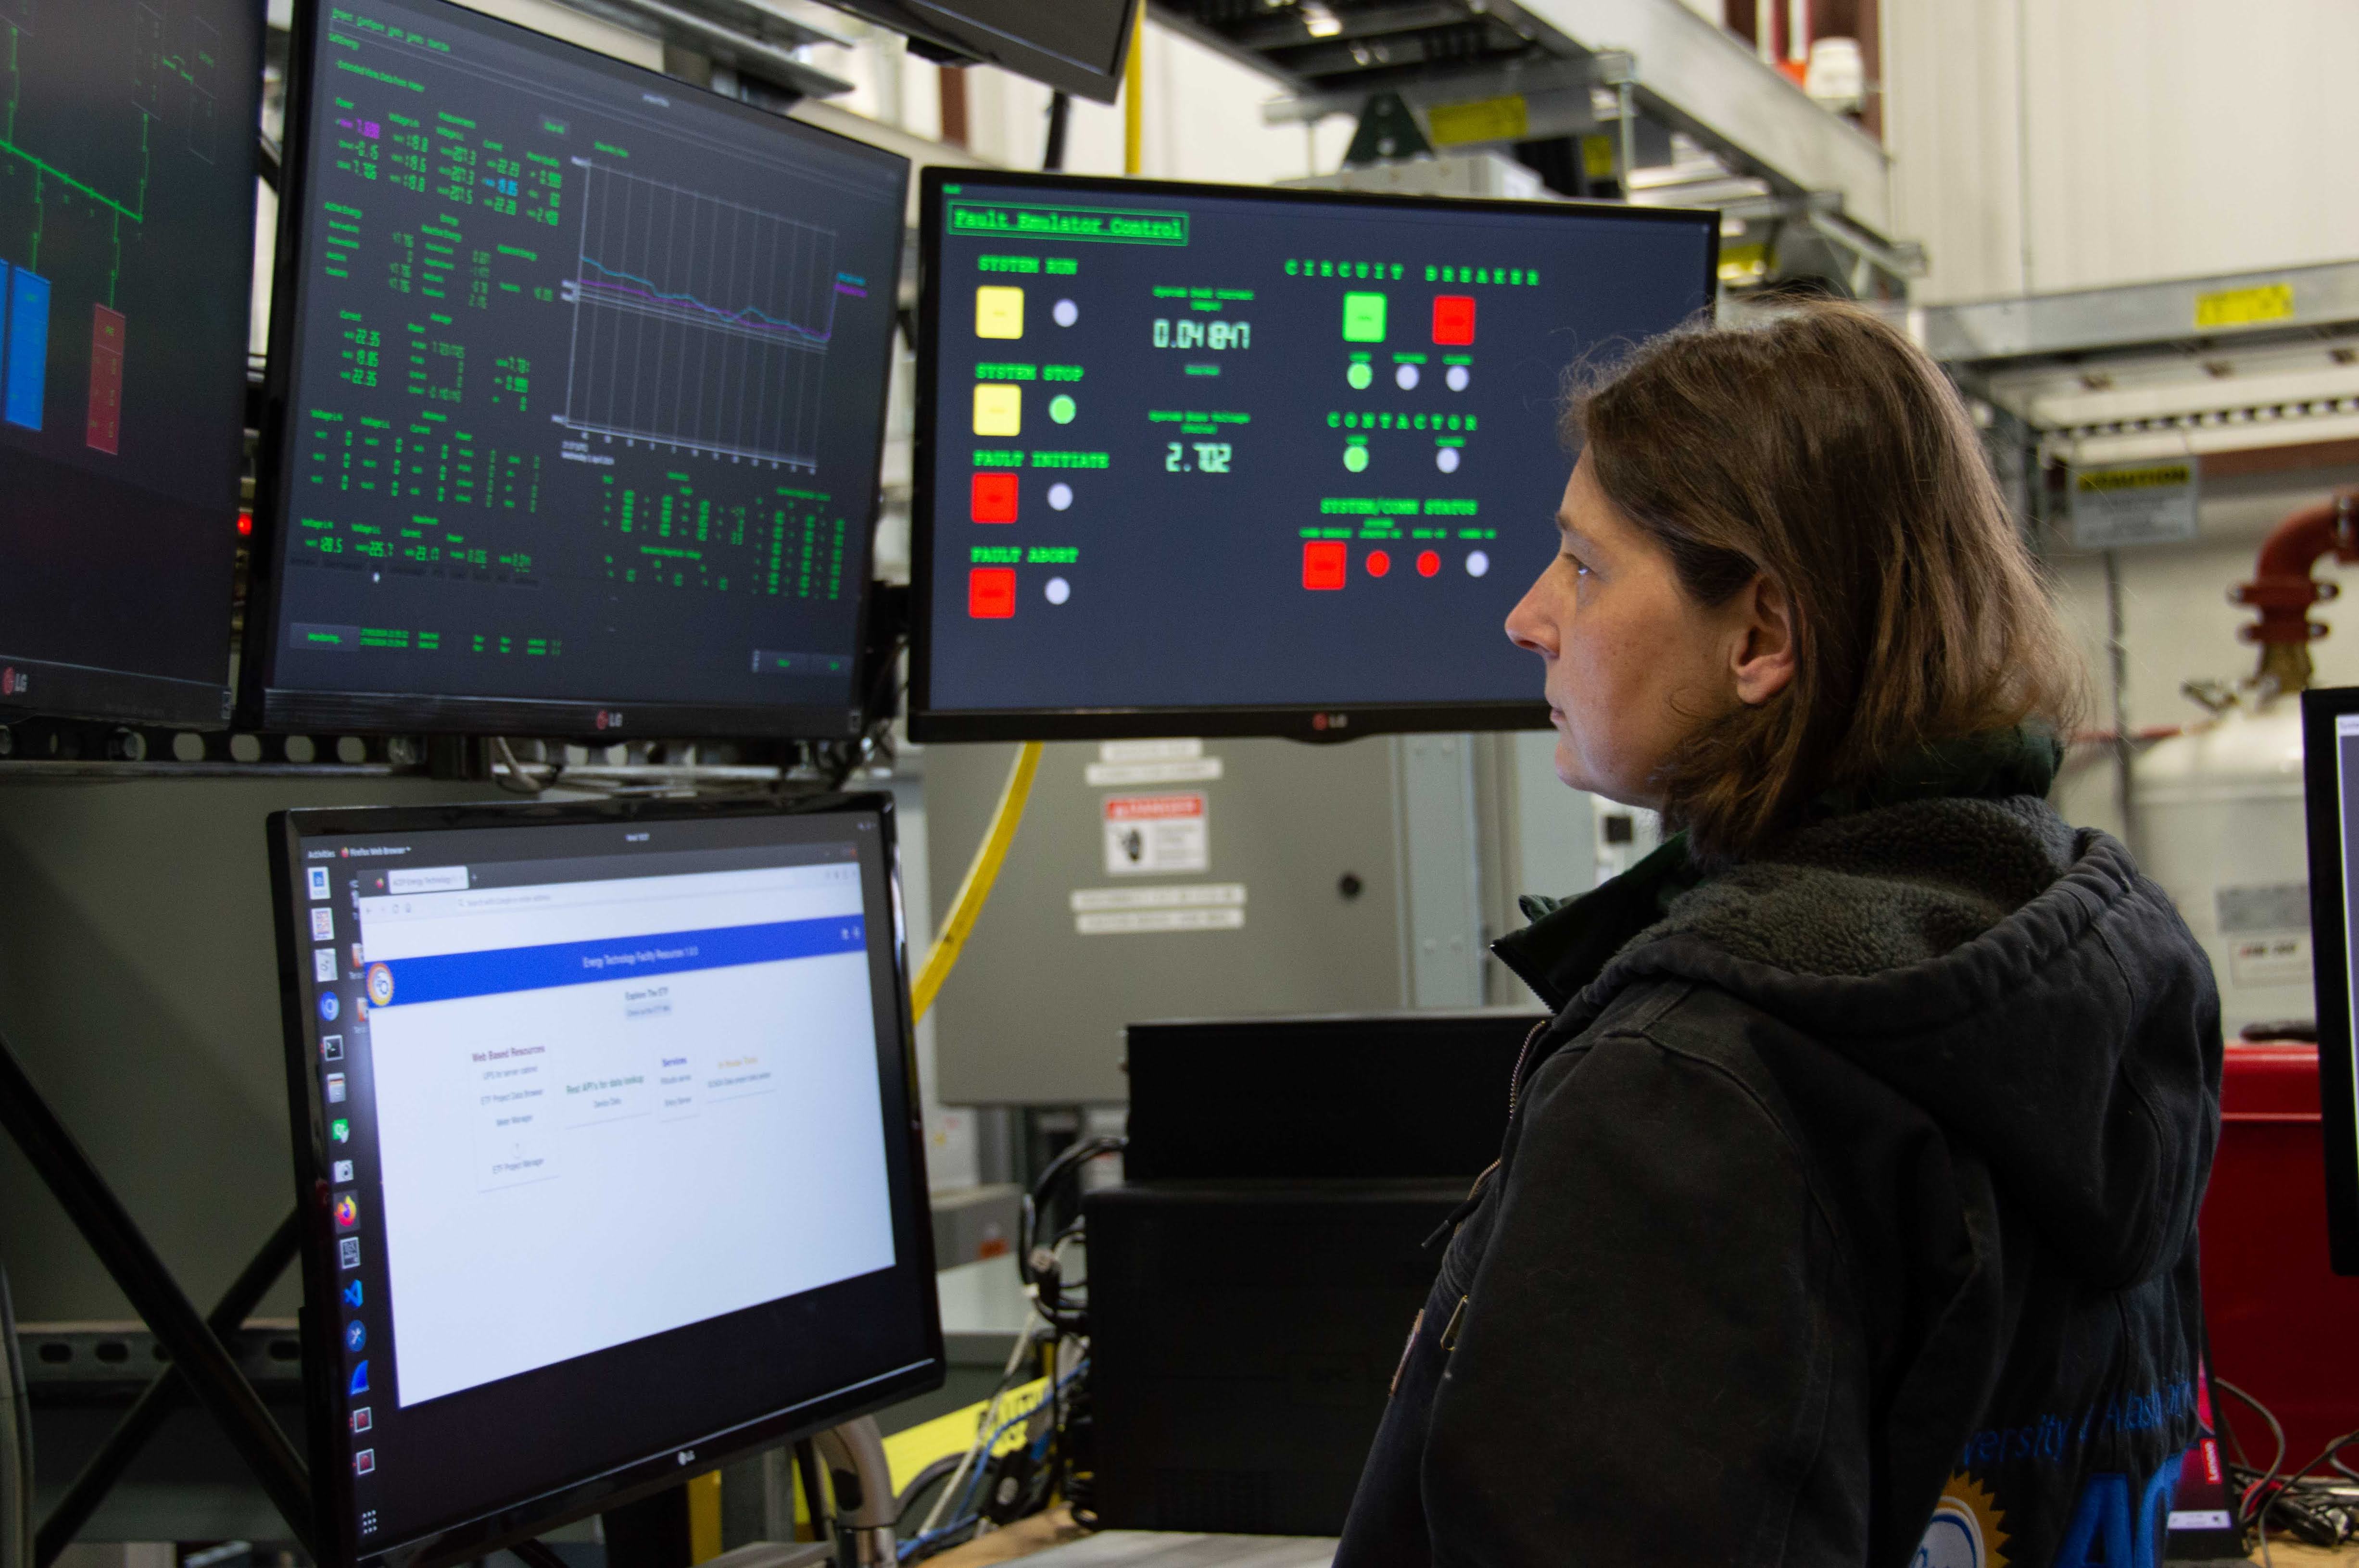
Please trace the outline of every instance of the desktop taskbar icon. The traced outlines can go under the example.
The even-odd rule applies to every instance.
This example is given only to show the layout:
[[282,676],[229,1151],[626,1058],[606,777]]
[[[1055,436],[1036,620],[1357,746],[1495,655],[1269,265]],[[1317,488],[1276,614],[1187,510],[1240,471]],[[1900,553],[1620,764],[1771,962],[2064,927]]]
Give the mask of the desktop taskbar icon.
[[332,1211],[336,1230],[348,1231],[357,1228],[360,1223],[359,1206],[356,1193],[347,1192],[337,1195],[333,1201]]
[[369,1002],[377,1008],[390,1005],[394,993],[394,977],[388,966],[381,962],[370,965],[366,972],[366,989]]

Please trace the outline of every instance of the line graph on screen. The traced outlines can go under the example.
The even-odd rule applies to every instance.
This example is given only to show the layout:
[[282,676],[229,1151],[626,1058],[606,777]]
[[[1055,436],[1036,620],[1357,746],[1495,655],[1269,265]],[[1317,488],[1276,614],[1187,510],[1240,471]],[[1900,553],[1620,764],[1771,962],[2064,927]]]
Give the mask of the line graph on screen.
[[826,360],[838,290],[835,232],[707,193],[576,157],[582,173],[581,243],[574,276],[563,287],[573,318],[565,409],[557,421],[580,436],[668,448],[713,458],[815,470]]

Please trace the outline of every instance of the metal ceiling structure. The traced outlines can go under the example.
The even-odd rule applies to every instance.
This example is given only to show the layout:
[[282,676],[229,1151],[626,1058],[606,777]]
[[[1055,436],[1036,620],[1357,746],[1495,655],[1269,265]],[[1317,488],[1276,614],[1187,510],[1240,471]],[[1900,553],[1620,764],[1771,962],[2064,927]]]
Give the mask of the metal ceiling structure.
[[1362,114],[1374,97],[1397,93],[1436,152],[1510,152],[1565,195],[1610,195],[1648,204],[1713,206],[1724,211],[1728,254],[1761,258],[1762,265],[1724,269],[1733,287],[1810,276],[1856,295],[1895,295],[1923,268],[1921,251],[1892,237],[1887,155],[1870,136],[1812,101],[1742,42],[1676,0],[1151,0],[1158,20],[1277,80],[1288,93],[1264,109],[1273,124]]

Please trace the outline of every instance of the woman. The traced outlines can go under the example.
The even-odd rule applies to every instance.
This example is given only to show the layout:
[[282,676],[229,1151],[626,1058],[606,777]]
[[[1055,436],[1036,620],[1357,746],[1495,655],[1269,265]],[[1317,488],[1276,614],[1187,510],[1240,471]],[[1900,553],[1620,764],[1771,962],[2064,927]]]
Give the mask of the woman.
[[2195,1222],[2217,1130],[2220,1013],[2208,965],[2168,900],[2109,836],[2070,828],[2045,802],[2078,687],[2074,660],[1954,392],[1906,338],[1857,307],[1819,303],[1745,330],[1692,329],[1652,342],[1570,406],[1566,434],[1580,449],[1558,518],[1563,548],[1507,620],[1508,636],[1541,657],[1564,783],[1659,811],[1680,835],[1625,876],[1561,907],[1527,900],[1534,923],[1495,950],[1557,1012],[1525,1049],[1501,1158],[1470,1195],[1404,1356],[1337,1564],[1866,1564],[2037,1568],[2156,1562],[2180,1455],[2194,1439],[2200,1331]]

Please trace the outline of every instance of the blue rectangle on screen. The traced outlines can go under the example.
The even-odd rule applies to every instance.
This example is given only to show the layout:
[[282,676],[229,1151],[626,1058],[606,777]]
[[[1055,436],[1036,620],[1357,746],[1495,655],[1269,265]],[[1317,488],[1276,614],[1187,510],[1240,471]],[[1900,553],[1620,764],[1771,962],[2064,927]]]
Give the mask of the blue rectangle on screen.
[[369,967],[367,975],[373,1007],[398,1006],[574,985],[633,979],[699,969],[740,966],[858,951],[864,947],[864,919],[850,915],[387,960]]
[[4,373],[6,362],[7,317],[6,302],[8,297],[10,280],[13,269],[7,262],[0,260],[0,373]]
[[17,265],[8,278],[5,376],[0,378],[0,419],[26,428],[38,431],[42,427],[50,294],[49,281]]

